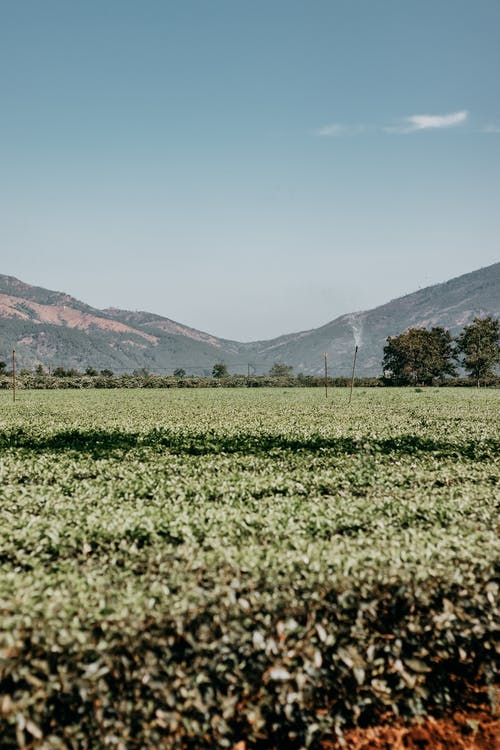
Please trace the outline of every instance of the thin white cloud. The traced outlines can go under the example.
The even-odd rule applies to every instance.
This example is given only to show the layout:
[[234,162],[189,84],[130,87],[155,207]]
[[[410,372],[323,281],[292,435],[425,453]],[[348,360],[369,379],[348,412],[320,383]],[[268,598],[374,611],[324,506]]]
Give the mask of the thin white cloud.
[[337,137],[345,134],[345,127],[339,124],[331,124],[322,127],[316,130],[315,133],[317,136],[326,137]]
[[336,123],[326,125],[314,131],[314,134],[321,137],[337,137],[353,135],[360,133],[364,130],[364,126],[360,125],[344,125]]
[[467,110],[460,111],[444,115],[431,115],[427,114],[417,115],[412,115],[405,118],[403,124],[391,127],[385,127],[384,130],[389,133],[410,133],[425,130],[440,129],[452,127],[462,124],[467,120],[469,114]]
[[[446,129],[462,125],[469,120],[469,110],[461,110],[456,112],[442,115],[432,115],[428,114],[414,115],[403,118],[398,125],[384,126],[372,124],[353,124],[331,123],[309,132],[316,137],[338,138],[370,133],[384,132],[390,134],[406,134],[423,131]],[[500,134],[500,124],[483,122],[483,124],[478,123],[473,127],[468,128],[468,133]]]
[[[404,134],[427,130],[445,129],[463,124],[468,120],[469,113],[466,109],[444,115],[418,114],[405,117],[396,125],[383,127],[375,125],[331,123],[323,126],[313,131],[314,135],[320,137],[334,138],[357,135],[363,133],[381,131],[388,133]],[[500,127],[492,124],[483,128],[481,132],[490,133],[500,132]]]

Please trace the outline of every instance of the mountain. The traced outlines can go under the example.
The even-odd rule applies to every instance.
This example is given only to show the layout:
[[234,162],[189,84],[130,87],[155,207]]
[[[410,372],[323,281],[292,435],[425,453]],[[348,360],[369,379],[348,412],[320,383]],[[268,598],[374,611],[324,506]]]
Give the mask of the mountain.
[[359,344],[357,373],[361,375],[379,375],[386,336],[399,334],[410,327],[445,326],[455,335],[476,316],[500,316],[500,262],[492,265],[391,301],[372,310],[345,314],[319,328],[281,336],[272,340],[243,343],[222,339],[155,314],[114,309],[98,310],[68,295],[27,284],[10,276],[0,275],[0,360],[8,362],[15,347],[19,368],[32,368],[38,364],[49,366],[109,368],[118,373],[146,367],[150,372],[171,373],[177,367],[183,367],[188,373],[209,374],[215,362],[224,361],[231,372],[266,372],[275,361],[293,365],[295,373],[322,373],[323,353],[328,352],[331,375],[348,375],[352,366],[354,345]]
[[315,362],[314,372],[320,373],[322,352],[328,352],[332,371],[342,375],[349,374],[352,363],[354,344],[360,345],[356,372],[366,375],[380,374],[383,349],[387,337],[396,335],[412,327],[423,327],[442,326],[455,335],[476,316],[500,316],[500,262],[490,266],[398,298],[371,310],[344,315],[317,329],[263,343],[264,350],[268,358],[271,354],[275,360],[284,361],[294,366],[296,372],[306,371],[306,363]]
[[231,348],[231,342],[226,342],[162,317],[143,312],[137,313],[112,309],[108,310],[97,310],[68,295],[29,285],[10,276],[0,275],[0,360],[10,362],[11,350],[16,348],[18,367],[31,368],[36,365],[73,367],[80,369],[90,366],[100,369],[108,368],[118,373],[145,367],[154,372],[164,372],[179,366],[191,365],[194,372],[210,371],[215,361],[220,361]]

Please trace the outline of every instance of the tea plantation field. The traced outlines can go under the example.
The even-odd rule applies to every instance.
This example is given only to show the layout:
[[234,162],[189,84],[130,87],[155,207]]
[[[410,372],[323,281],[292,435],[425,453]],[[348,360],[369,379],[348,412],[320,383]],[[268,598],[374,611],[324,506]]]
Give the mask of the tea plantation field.
[[0,748],[232,748],[241,741],[249,748],[313,748],[350,725],[376,720],[384,711],[410,717],[459,704],[467,684],[492,689],[497,665],[499,609],[499,391],[469,389],[358,389],[349,407],[347,389],[335,389],[327,401],[320,389],[218,389],[205,390],[23,391],[14,405],[8,392],[0,393]]

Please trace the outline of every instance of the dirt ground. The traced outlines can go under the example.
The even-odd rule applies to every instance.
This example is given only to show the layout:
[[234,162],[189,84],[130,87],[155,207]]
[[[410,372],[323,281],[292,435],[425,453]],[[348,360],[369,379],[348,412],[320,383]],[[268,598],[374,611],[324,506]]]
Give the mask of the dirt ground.
[[[437,717],[427,716],[410,722],[394,718],[389,715],[381,718],[380,722],[373,726],[362,728],[358,727],[345,731],[342,740],[325,740],[322,744],[323,750],[500,750],[500,688],[496,693],[496,705],[492,710],[484,688],[469,687],[465,692],[462,706],[444,716]],[[247,750],[247,744],[243,741],[236,744],[232,750]]]
[[447,717],[436,718],[430,717],[410,725],[403,722],[383,723],[376,726],[363,729],[354,729],[344,733],[344,742],[325,742],[323,746],[324,750],[500,750],[500,716],[487,710],[463,712],[458,711]]
[[430,715],[411,722],[385,717],[375,726],[364,728],[356,728],[346,731],[342,742],[325,742],[323,746],[324,750],[500,750],[500,688],[494,690],[495,698],[493,709],[485,687],[469,685],[465,687],[461,706],[443,716],[435,717]]

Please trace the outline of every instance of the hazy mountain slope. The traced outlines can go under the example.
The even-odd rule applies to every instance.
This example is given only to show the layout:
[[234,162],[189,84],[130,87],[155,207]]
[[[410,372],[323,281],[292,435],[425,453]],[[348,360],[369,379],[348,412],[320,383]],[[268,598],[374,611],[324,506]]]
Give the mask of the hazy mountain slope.
[[10,295],[35,302],[44,305],[52,305],[59,306],[70,305],[73,309],[95,313],[99,313],[88,305],[66,294],[27,284],[13,277],[0,274],[0,294]]
[[232,341],[218,338],[212,335],[184,325],[164,317],[151,313],[141,311],[137,312],[127,311],[116,308],[110,308],[102,312],[104,312],[115,320],[119,320],[138,329],[149,333],[160,338],[166,335],[184,336],[194,341],[198,341],[225,352],[233,351],[234,353],[238,353],[242,345]]
[[423,327],[441,325],[456,333],[476,315],[500,315],[500,262],[493,265],[399,298],[372,310],[344,315],[319,328],[281,336],[272,340],[242,343],[222,339],[155,314],[114,309],[97,310],[67,295],[26,284],[12,277],[0,275],[0,360],[9,361],[12,349],[16,348],[20,367],[49,366],[112,368],[116,373],[144,367],[154,372],[171,372],[178,366],[196,374],[210,373],[215,362],[225,361],[231,371],[246,372],[249,364],[258,373],[264,373],[275,361],[293,365],[295,373],[320,373],[323,368],[323,352],[328,352],[331,374],[346,375],[350,373],[355,342],[359,344],[358,374],[375,375],[380,374],[383,348],[387,336],[397,334],[412,326]]
[[399,334],[410,327],[423,327],[442,326],[449,329],[454,335],[476,316],[492,315],[496,317],[500,316],[500,262],[488,267],[418,291],[394,300],[372,310],[344,315],[317,329],[263,343],[262,356],[292,364],[296,370],[322,372],[323,352],[328,351],[332,373],[348,374],[352,365],[354,346],[359,343],[357,370],[360,374],[376,374],[380,372],[384,346],[387,336]]

